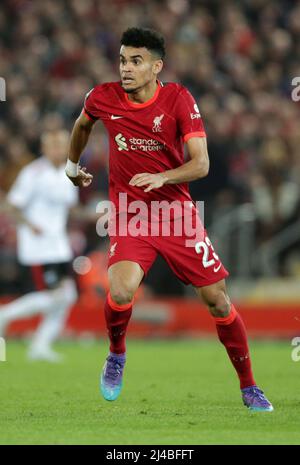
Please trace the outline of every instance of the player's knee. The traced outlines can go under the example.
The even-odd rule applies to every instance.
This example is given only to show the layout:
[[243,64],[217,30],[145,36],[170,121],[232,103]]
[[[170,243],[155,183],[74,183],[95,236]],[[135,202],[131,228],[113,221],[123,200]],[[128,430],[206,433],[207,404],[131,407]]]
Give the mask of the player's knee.
[[231,307],[231,303],[229,297],[224,291],[221,290],[217,292],[216,293],[213,298],[208,304],[210,313],[215,317],[220,318],[224,318],[228,316],[230,312]]
[[52,291],[52,295],[58,305],[70,306],[74,304],[77,298],[77,292],[75,283],[71,280],[66,280],[62,281],[58,287]]
[[115,272],[110,274],[109,287],[110,295],[112,299],[116,304],[120,305],[124,305],[128,304],[132,301],[140,283],[140,279],[137,279],[136,274],[130,273],[125,274],[124,272],[120,273]]
[[128,290],[126,289],[120,289],[116,290],[111,290],[110,293],[112,299],[116,304],[120,305],[124,305],[128,304],[132,301],[134,294]]
[[76,301],[78,296],[76,285],[74,281],[70,279],[66,279],[62,284],[62,289],[64,293],[66,305],[72,306]]
[[110,290],[110,295],[112,299],[116,304],[121,305],[125,305],[130,303],[133,299],[135,292],[135,288],[134,290],[131,286],[124,284],[122,285],[117,287],[113,285],[111,285]]

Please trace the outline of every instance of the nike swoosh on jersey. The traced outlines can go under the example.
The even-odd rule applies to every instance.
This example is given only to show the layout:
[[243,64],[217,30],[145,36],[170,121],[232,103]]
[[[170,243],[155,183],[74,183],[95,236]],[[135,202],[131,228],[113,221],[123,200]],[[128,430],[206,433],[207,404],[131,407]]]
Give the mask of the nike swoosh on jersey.
[[216,268],[215,266],[213,270],[215,271],[213,272],[218,272],[220,269],[222,265],[221,262],[220,265]]
[[124,117],[120,116],[111,115],[111,119],[114,120],[119,119]]

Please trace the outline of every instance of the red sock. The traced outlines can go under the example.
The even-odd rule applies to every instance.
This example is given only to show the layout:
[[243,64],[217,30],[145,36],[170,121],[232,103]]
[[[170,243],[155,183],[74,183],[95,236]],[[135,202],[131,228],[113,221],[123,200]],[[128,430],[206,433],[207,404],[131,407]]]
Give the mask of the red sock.
[[132,306],[133,302],[123,305],[119,305],[113,301],[109,292],[105,302],[104,310],[107,328],[110,341],[110,352],[117,354],[121,354],[125,353],[126,349],[125,341],[126,335],[126,331],[132,312]]
[[246,329],[242,319],[235,309],[233,305],[231,307],[231,311],[228,317],[222,318],[215,318],[216,326],[219,338],[225,347],[229,357],[236,371],[240,381],[240,385],[241,389],[251,386],[256,385],[251,368],[251,363],[247,338]]

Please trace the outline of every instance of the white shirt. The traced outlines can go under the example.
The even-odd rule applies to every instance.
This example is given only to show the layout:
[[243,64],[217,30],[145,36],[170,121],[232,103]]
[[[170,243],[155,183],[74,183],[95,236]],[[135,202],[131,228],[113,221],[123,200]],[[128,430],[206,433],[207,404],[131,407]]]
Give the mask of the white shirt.
[[17,228],[17,252],[20,263],[24,265],[40,265],[70,261],[73,256],[66,230],[69,209],[78,202],[78,190],[66,176],[63,165],[57,168],[44,156],[27,165],[19,174],[8,195],[8,201],[13,205],[21,210],[24,217],[32,224],[41,229],[42,234],[35,234],[26,224],[19,224]]

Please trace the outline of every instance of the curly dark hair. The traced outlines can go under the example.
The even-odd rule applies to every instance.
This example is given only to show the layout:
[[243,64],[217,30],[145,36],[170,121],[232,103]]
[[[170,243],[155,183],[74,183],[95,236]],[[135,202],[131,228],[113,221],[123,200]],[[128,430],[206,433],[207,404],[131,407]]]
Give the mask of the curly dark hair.
[[157,31],[147,28],[139,28],[133,27],[127,29],[123,34],[121,40],[121,45],[134,47],[138,48],[143,47],[147,48],[150,52],[154,53],[159,56],[162,60],[165,56],[165,43],[164,39]]

